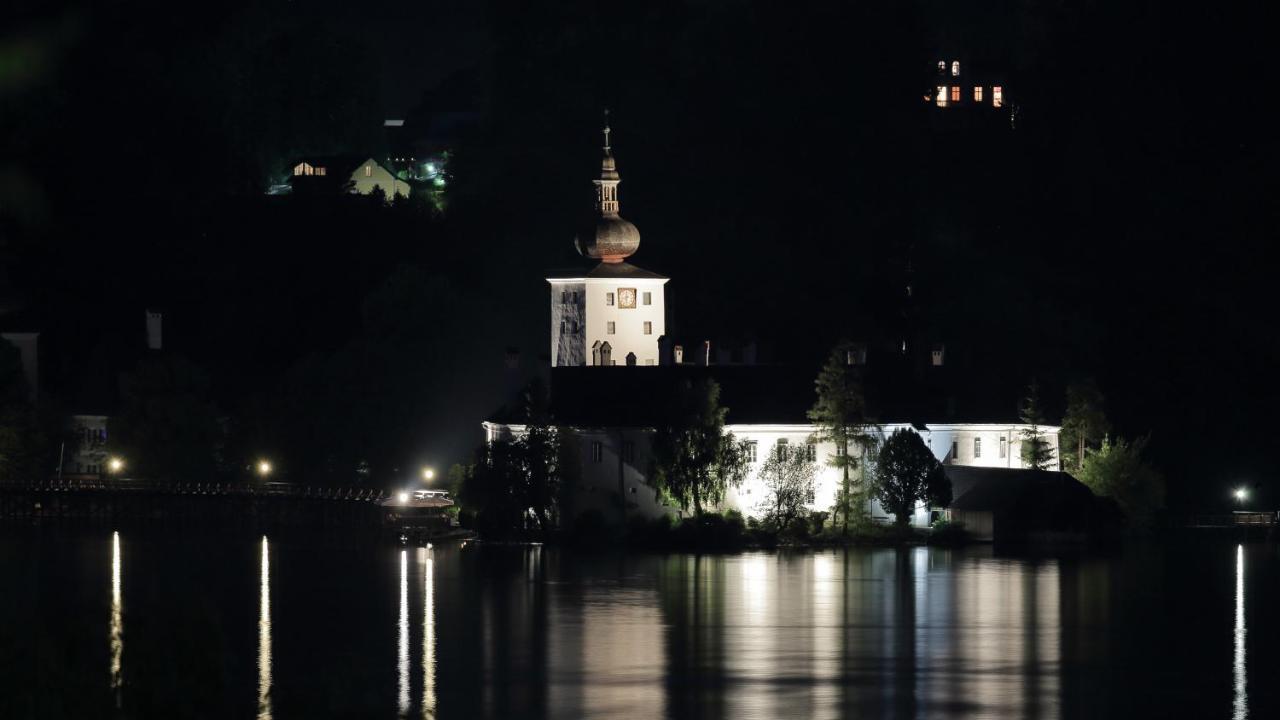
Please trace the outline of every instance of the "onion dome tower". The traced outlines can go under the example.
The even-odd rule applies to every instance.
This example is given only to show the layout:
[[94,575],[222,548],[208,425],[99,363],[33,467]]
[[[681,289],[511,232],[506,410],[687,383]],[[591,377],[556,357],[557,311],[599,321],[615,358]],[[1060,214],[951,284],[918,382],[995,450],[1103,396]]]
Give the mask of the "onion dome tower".
[[620,180],[615,160],[611,153],[610,138],[611,129],[608,125],[608,112],[606,112],[602,166],[600,178],[593,181],[596,186],[596,203],[598,215],[593,230],[588,230],[577,238],[576,244],[580,253],[586,257],[597,259],[604,263],[620,263],[637,251],[641,238],[637,228],[619,215],[618,187]]

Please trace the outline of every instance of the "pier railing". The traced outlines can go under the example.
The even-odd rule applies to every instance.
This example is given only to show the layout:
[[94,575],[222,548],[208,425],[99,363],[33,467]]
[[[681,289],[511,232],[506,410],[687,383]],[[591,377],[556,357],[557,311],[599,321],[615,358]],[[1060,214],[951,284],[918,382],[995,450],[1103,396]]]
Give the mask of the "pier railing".
[[12,483],[0,484],[0,493],[90,493],[113,494],[144,494],[186,496],[260,497],[270,497],[361,502],[378,502],[388,497],[387,492],[379,488],[340,486],[313,486],[284,483],[176,482],[76,478],[72,479],[54,479],[24,483]]

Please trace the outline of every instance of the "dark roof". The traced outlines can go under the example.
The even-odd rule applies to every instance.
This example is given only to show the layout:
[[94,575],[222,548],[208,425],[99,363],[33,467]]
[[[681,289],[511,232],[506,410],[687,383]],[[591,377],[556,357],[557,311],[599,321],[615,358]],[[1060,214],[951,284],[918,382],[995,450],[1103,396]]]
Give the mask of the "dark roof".
[[668,279],[664,276],[641,268],[626,262],[614,263],[600,263],[591,269],[576,268],[552,270],[547,273],[547,279],[605,278],[604,279],[614,278],[625,279],[629,278],[642,279]]
[[1057,505],[1092,502],[1093,496],[1089,489],[1066,472],[948,465],[943,469],[952,483],[952,510],[989,511],[998,512],[1016,507],[1037,506],[1045,504]]
[[[721,386],[721,404],[728,408],[727,422],[734,424],[808,424],[807,412],[816,401],[815,380],[817,369],[778,365],[727,365],[723,366],[665,365],[654,367],[560,367],[551,369],[551,409],[558,422],[582,426],[654,426],[667,415],[665,411],[680,383],[711,377]],[[970,405],[930,387],[912,383],[902,384],[893,373],[879,373],[866,368],[864,384],[871,420],[883,423],[1017,423],[1015,412],[997,413],[978,405]]]

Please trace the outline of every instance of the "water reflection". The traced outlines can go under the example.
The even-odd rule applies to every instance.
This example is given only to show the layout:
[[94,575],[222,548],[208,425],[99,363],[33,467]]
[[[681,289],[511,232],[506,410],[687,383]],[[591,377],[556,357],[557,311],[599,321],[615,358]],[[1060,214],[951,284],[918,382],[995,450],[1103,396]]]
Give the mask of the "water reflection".
[[122,605],[122,559],[119,532],[113,532],[112,545],[112,599],[110,621],[110,648],[111,652],[110,669],[110,684],[117,708],[121,707],[122,683],[123,624]]
[[430,549],[420,549],[419,553],[422,560],[424,577],[423,624],[423,684],[422,715],[424,719],[436,717],[436,697],[435,682],[436,678],[435,639],[434,572],[434,559]]
[[408,566],[407,549],[402,549],[400,555],[400,607],[398,629],[398,647],[399,711],[401,716],[406,716],[410,708],[410,682],[409,637]]
[[1246,650],[1245,601],[1244,596],[1244,545],[1238,545],[1236,554],[1235,591],[1234,655],[1233,662],[1234,694],[1233,716],[1234,720],[1243,720],[1248,717],[1247,698]]
[[264,536],[261,543],[260,574],[260,587],[258,631],[258,715],[259,720],[270,720],[272,713],[271,691],[272,687],[272,649],[270,597],[270,567],[268,538]]

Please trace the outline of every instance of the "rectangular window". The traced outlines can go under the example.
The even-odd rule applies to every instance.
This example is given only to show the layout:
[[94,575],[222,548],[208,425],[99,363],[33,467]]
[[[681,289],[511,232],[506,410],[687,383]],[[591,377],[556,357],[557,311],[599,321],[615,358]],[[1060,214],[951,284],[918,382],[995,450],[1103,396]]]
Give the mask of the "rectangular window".
[[616,325],[615,321],[607,321],[607,334],[611,335],[616,334]]
[[645,360],[645,365],[648,366],[654,366],[655,364],[655,360],[651,358]]
[[570,293],[570,298],[571,302],[576,304],[578,300],[578,292],[574,291]]
[[958,441],[953,440],[951,445],[950,458],[952,462],[958,460]]
[[563,320],[562,319],[560,326],[560,331],[563,335],[567,330],[567,321]]
[[644,292],[642,296],[642,300],[643,304],[647,306],[652,304],[652,292]]
[[592,461],[596,463],[602,462],[603,456],[603,452],[602,443],[599,441],[593,441],[591,447]]
[[777,459],[782,460],[786,459],[788,451],[788,439],[779,439],[775,450]]
[[937,86],[935,96],[935,100],[938,107],[947,107],[947,86]]
[[959,103],[961,99],[961,86],[953,86],[950,88],[951,100],[952,103]]
[[372,177],[372,165],[366,165],[364,169],[364,173],[365,177]]
[[566,291],[562,291],[562,295],[561,300],[562,304],[567,304],[568,302],[568,292]]
[[749,462],[754,463],[758,461],[758,443],[755,441],[749,441],[746,445],[746,455]]
[[635,441],[625,441],[623,448],[623,456],[624,462],[634,463],[636,454]]
[[959,61],[953,61],[951,67],[951,75],[954,77],[958,77],[960,74],[960,65]]
[[839,442],[836,446],[835,453],[837,457],[844,457],[847,452],[847,448],[845,444],[839,444]]
[[1007,438],[1002,436],[999,441],[999,457],[1002,459],[1007,457],[1007,445],[1008,441]]
[[615,302],[615,296],[613,292],[607,292],[606,295],[606,306],[614,306]]
[[981,445],[981,437],[975,437],[973,443],[973,450],[974,458],[980,458],[982,450]]
[[322,167],[315,167],[315,175],[320,176],[326,176],[326,168]]
[[975,103],[981,103],[983,99],[983,86],[974,86],[973,91],[973,99]]
[[652,335],[652,321],[646,321],[643,323],[644,329],[644,335]]
[[805,459],[809,462],[816,462],[816,444],[811,442],[806,444],[804,452],[805,452]]
[[1003,104],[1003,99],[1002,86],[993,86],[992,91],[992,99],[994,107],[1001,107]]

